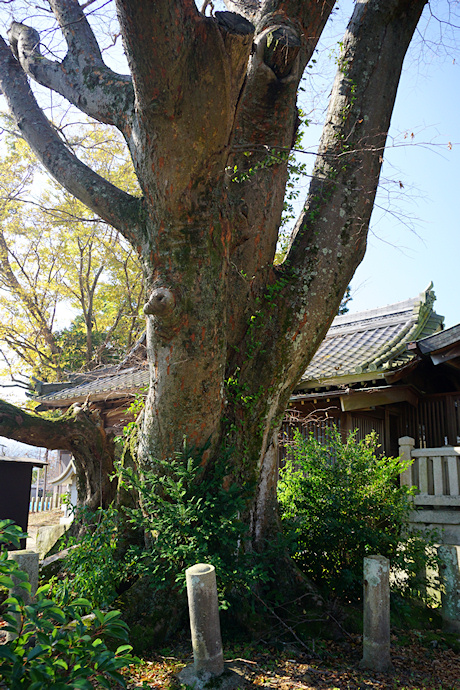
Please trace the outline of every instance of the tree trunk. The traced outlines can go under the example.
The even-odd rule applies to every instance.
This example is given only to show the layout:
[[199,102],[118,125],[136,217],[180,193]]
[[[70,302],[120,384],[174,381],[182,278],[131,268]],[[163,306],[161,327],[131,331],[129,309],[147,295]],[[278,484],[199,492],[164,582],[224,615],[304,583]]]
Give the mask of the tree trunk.
[[[251,490],[245,517],[249,527],[247,549],[262,550],[278,528],[276,511],[277,435],[291,392],[326,333],[355,270],[364,255],[367,233],[382,161],[382,157],[404,56],[426,0],[364,0],[356,4],[344,40],[326,122],[308,195],[283,265],[273,266],[287,177],[287,158],[295,139],[298,122],[296,101],[299,82],[335,3],[330,0],[227,0],[232,11],[205,18],[191,0],[157,0],[154,9],[148,0],[115,0],[133,82],[105,68],[97,43],[80,7],[70,0],[49,0],[69,47],[63,63],[51,62],[40,54],[37,33],[23,25],[14,23],[9,35],[13,53],[4,44],[0,51],[0,85],[23,134],[48,170],[68,189],[126,237],[142,257],[148,299],[145,306],[150,383],[140,437],[137,461],[142,472],[188,448],[196,449],[209,472],[228,455],[231,461],[227,479]],[[142,199],[135,199],[114,187],[76,160],[44,118],[28,86],[24,73],[58,92],[90,116],[118,127],[125,137],[142,190]]]

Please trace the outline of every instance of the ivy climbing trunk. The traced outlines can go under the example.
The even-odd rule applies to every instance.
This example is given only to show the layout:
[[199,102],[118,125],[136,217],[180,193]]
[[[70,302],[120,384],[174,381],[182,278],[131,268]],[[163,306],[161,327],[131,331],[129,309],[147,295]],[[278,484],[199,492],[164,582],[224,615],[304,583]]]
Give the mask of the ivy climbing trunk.
[[[199,452],[207,469],[229,456],[228,481],[251,487],[247,508],[250,548],[261,550],[276,530],[276,437],[293,388],[318,347],[338,309],[344,291],[363,256],[386,139],[404,57],[426,0],[364,0],[357,2],[342,44],[337,74],[309,190],[283,264],[273,265],[283,206],[289,156],[299,125],[296,101],[300,81],[335,3],[331,0],[227,0],[228,11],[205,17],[191,0],[115,0],[131,75],[125,78],[107,68],[85,13],[75,0],[49,0],[68,46],[63,62],[51,61],[41,54],[38,33],[24,24],[14,23],[9,32],[10,46],[0,43],[0,85],[21,132],[47,169],[70,191],[128,239],[142,258],[147,292],[145,306],[150,384],[140,436],[137,461],[141,469],[154,468],[156,459],[169,459],[187,446]],[[126,140],[142,192],[138,199],[115,187],[78,161],[43,115],[28,84],[27,76],[60,94],[91,117],[119,128]]]

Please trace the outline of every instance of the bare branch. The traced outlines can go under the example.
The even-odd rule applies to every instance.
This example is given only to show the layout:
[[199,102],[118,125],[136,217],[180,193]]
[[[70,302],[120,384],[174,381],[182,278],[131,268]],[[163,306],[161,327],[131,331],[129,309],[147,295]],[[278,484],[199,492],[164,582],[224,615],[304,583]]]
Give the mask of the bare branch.
[[10,109],[22,134],[41,162],[51,175],[71,193],[107,222],[119,230],[135,247],[139,242],[139,217],[141,206],[141,201],[117,188],[80,161],[67,149],[41,110],[27,82],[25,74],[2,38],[0,36],[0,87],[6,97]]
[[115,125],[124,133],[131,128],[134,102],[134,94],[130,77],[114,73],[104,64],[98,44],[82,10],[78,3],[73,0],[51,0],[50,4],[64,34],[68,47],[67,55],[61,63],[46,59],[40,51],[40,36],[36,30],[18,22],[13,22],[9,31],[8,36],[13,52],[26,73],[39,83],[61,94],[71,103],[90,116],[102,122]]

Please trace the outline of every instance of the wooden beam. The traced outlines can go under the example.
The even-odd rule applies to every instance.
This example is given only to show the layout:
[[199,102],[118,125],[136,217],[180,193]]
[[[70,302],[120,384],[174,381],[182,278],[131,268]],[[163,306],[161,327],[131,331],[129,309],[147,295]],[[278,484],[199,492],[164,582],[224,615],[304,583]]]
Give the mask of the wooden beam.
[[350,390],[348,394],[340,396],[341,406],[344,412],[355,410],[365,409],[372,407],[400,402],[408,402],[414,406],[418,405],[418,397],[410,387],[400,387],[392,387],[376,389],[354,391]]

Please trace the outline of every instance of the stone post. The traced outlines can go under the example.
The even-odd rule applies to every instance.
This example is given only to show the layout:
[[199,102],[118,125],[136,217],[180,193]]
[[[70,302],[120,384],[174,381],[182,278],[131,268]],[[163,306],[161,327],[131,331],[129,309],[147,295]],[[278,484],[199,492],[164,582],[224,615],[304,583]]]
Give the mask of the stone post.
[[[403,461],[410,461],[412,458],[411,453],[414,448],[415,444],[415,440],[411,437],[406,436],[399,438],[399,455]],[[401,473],[400,478],[400,486],[412,486],[414,482],[412,480],[412,469],[410,465],[405,471]]]
[[456,545],[440,545],[438,548],[438,554],[442,562],[441,567],[441,576],[443,584],[443,590],[441,595],[442,603],[442,615],[445,627],[448,631],[460,633],[460,546]]
[[[15,561],[18,565],[19,569],[27,573],[31,589],[30,594],[27,590],[20,587],[20,581],[13,577],[15,583],[14,587],[9,590],[10,597],[21,597],[25,605],[30,604],[38,588],[39,558],[39,553],[29,550],[17,550],[8,552],[8,558]],[[7,642],[13,639],[17,636],[13,633],[7,632]]]
[[233,669],[230,664],[224,664],[220,628],[215,570],[214,566],[206,564],[196,564],[186,570],[186,578],[194,663],[181,670],[177,677],[182,684],[197,690],[204,690],[211,687],[215,690],[232,690],[241,683],[241,675],[237,668]]
[[380,555],[375,555],[364,558],[364,580],[363,643],[363,657],[359,666],[378,672],[391,672],[393,668],[390,657],[390,607],[389,584],[389,560]]
[[196,564],[186,570],[186,578],[193,652],[194,658],[194,669],[197,674],[203,671],[209,672],[216,676],[223,673],[224,667],[217,594],[216,578],[214,566],[206,564]]

